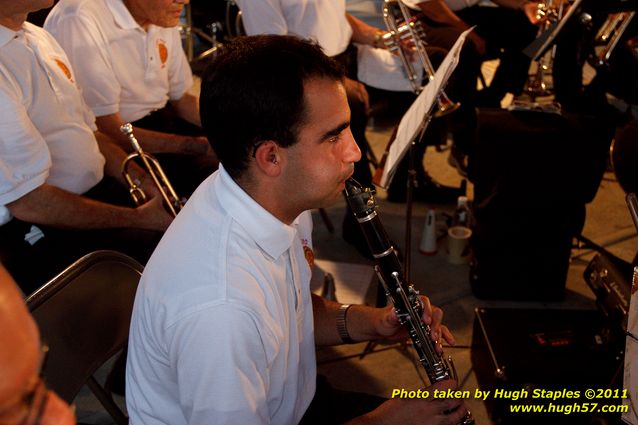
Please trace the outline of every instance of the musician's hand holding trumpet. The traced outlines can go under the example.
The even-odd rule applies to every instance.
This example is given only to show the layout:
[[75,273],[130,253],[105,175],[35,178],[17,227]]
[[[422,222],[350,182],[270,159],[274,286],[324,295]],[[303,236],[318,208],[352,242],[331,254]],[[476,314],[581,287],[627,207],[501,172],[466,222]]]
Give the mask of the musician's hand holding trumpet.
[[[166,216],[174,218],[185,204],[185,199],[179,197],[176,193],[158,161],[142,149],[133,132],[133,127],[129,122],[120,127],[120,131],[127,137],[133,148],[133,153],[129,154],[122,164],[121,169],[122,175],[129,186],[129,191],[135,203],[139,205],[138,210],[148,216],[150,220],[149,226],[165,224],[164,230],[170,224],[170,220],[166,221]],[[146,172],[142,175],[148,178],[141,179],[133,177],[135,172],[140,176],[140,168]],[[159,207],[165,214],[156,213]],[[134,160],[138,160],[141,164],[137,165]]]
[[145,177],[141,187],[144,191],[147,197],[147,201],[135,208],[135,213],[139,219],[139,228],[162,231],[166,230],[174,218],[164,206],[164,202],[161,193],[154,185],[149,177]]

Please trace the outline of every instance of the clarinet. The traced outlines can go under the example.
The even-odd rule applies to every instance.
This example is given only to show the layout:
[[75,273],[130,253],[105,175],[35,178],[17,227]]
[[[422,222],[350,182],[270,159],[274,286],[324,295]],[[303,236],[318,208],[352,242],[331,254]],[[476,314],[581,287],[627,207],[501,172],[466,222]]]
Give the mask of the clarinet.
[[[421,364],[425,370],[431,384],[448,379],[458,379],[451,357],[445,359],[436,350],[436,344],[431,338],[430,326],[422,322],[423,307],[418,293],[411,284],[405,281],[400,260],[389,239],[376,211],[377,207],[373,189],[362,187],[355,179],[348,179],[345,183],[345,193],[347,201],[359,224],[375,260],[375,270],[388,298],[392,300],[396,313],[401,324],[408,332]],[[459,425],[474,425],[474,420],[469,410]]]

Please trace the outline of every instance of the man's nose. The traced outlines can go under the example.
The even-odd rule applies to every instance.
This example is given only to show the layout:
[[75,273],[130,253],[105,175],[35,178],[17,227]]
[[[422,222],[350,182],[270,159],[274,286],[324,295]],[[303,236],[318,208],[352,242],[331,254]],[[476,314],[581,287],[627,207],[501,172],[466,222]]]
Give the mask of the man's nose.
[[344,161],[349,162],[358,162],[361,158],[361,151],[358,146],[350,130],[348,130],[348,142],[345,153]]

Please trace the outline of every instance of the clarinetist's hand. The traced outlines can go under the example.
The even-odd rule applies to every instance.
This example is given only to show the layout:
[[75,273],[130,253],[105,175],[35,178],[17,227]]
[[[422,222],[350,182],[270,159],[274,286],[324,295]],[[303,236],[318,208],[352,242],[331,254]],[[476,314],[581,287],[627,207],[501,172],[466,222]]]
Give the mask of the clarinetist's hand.
[[[428,297],[421,295],[420,297],[423,307],[423,312],[422,319],[426,324],[430,325],[432,340],[437,342],[437,349],[441,354],[442,350],[440,341],[442,337],[445,341],[451,345],[455,344],[454,337],[446,326],[442,325],[443,311],[439,308],[431,304]],[[398,340],[408,338],[407,333],[400,324],[398,319],[392,306],[389,306],[384,309],[384,314],[379,322],[377,326],[377,332],[383,337],[387,339],[394,339]]]
[[456,381],[448,380],[436,383],[426,389],[431,396],[426,399],[415,398],[411,399],[394,398],[385,402],[373,411],[363,416],[354,419],[345,425],[382,424],[421,425],[455,425],[461,422],[467,411],[466,407],[462,399],[454,398],[445,398],[433,399],[432,395],[434,390],[443,391],[456,388]]

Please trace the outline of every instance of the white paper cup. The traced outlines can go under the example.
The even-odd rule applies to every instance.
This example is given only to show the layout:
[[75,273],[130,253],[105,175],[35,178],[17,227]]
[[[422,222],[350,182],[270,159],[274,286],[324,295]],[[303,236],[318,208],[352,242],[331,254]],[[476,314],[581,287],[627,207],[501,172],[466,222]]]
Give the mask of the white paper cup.
[[460,226],[453,226],[448,229],[448,262],[452,264],[466,264],[469,260],[470,249],[469,244],[469,240],[472,234],[472,230],[466,227]]

